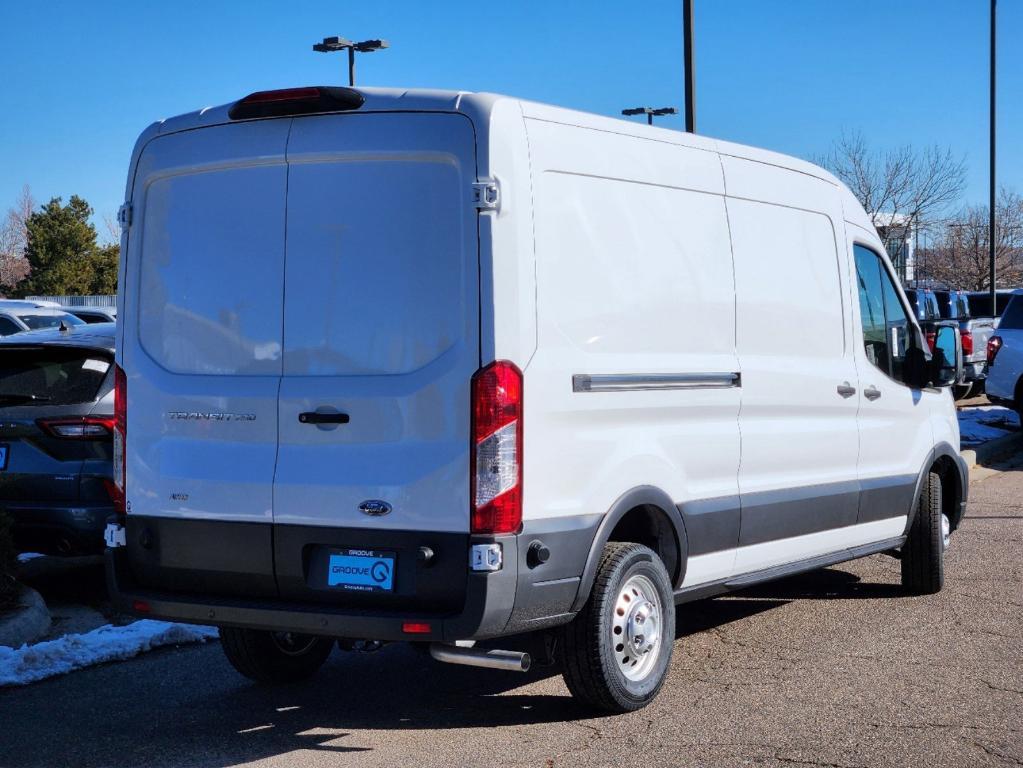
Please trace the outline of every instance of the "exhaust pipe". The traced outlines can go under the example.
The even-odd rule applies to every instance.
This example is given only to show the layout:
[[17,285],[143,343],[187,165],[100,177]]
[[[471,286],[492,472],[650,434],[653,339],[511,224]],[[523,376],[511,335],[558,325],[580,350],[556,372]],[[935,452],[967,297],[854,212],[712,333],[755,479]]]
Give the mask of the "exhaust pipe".
[[528,653],[493,649],[480,649],[456,646],[437,643],[431,643],[430,648],[430,654],[436,660],[441,662],[519,672],[527,672],[531,665],[531,658]]

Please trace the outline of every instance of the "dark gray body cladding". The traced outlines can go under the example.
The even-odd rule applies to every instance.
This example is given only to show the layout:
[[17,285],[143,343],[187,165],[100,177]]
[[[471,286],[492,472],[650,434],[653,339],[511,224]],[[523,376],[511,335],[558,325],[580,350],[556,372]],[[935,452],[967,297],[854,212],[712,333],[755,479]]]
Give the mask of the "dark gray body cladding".
[[728,496],[677,504],[685,526],[689,556],[695,556],[865,523],[909,514],[917,491],[918,477],[914,474],[860,481],[851,481]]

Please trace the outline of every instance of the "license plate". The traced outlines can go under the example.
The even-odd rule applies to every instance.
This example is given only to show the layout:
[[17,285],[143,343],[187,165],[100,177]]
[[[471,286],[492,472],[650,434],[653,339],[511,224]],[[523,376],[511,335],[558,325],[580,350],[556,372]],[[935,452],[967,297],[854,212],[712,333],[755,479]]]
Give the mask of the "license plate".
[[8,444],[0,444],[0,471],[5,470],[7,467],[10,448]]
[[378,591],[389,592],[393,591],[394,581],[395,553],[391,552],[369,550],[348,549],[333,552],[329,555],[327,573],[327,586],[348,591],[364,591],[369,592]]

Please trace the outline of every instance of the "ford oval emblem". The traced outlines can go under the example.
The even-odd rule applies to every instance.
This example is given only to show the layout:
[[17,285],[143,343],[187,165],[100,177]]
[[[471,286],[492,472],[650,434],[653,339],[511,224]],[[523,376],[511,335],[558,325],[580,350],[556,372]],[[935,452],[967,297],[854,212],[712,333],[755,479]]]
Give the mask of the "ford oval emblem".
[[358,508],[364,514],[372,516],[384,516],[392,511],[391,505],[384,501],[380,500],[368,500],[361,503]]

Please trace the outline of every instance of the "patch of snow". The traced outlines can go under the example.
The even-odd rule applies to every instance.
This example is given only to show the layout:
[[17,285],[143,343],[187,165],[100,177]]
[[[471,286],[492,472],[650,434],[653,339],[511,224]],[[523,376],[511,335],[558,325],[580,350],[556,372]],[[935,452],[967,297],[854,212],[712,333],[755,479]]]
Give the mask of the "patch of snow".
[[974,446],[1009,434],[1020,429],[1019,415],[1013,410],[999,406],[974,406],[960,409],[958,415],[962,446]]
[[26,645],[16,649],[0,646],[0,686],[27,684],[104,662],[127,659],[156,647],[206,641],[217,637],[217,628],[150,620],[146,619],[123,626],[106,625],[84,634],[70,634],[55,640]]
[[40,553],[30,552],[24,552],[17,555],[17,559],[19,563],[24,563],[34,559],[45,557],[46,556]]

